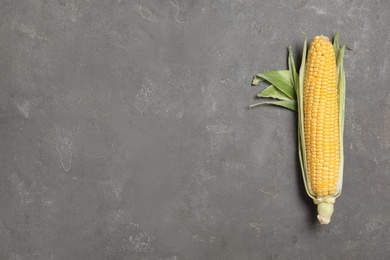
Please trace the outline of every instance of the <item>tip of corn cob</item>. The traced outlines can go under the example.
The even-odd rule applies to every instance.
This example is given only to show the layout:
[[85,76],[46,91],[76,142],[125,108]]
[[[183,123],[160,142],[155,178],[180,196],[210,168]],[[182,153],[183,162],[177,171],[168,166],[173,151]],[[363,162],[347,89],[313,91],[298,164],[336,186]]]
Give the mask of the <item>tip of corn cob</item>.
[[322,224],[327,224],[330,222],[334,209],[334,204],[332,203],[326,202],[322,202],[317,205],[318,216],[317,217],[321,225]]

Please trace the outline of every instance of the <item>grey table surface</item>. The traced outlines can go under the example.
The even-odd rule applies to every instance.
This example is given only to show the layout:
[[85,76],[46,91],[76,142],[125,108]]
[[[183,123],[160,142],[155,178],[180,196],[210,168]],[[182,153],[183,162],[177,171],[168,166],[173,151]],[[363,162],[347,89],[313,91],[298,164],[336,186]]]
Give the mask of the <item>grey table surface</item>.
[[[390,176],[389,172],[390,148],[390,37],[390,1],[340,0],[336,1],[178,0],[56,0],[1,0],[0,9],[0,259],[157,259],[166,260],[189,259],[390,259]],[[343,194],[337,201],[332,222],[324,227],[317,224],[315,207],[304,191],[297,153],[296,113],[273,106],[248,109],[258,91],[264,86],[250,87],[252,76],[258,72],[287,68],[287,48],[290,44],[299,58],[304,37],[301,30],[311,39],[320,33],[332,37],[337,30],[340,34],[340,41],[351,46],[345,57],[347,88],[345,132],[345,170]]]

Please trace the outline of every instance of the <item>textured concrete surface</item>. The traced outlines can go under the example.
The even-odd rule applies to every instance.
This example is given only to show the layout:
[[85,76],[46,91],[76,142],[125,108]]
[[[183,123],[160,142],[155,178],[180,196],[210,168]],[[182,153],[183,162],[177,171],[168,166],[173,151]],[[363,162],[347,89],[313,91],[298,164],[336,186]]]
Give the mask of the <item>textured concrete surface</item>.
[[[337,0],[339,1],[177,0],[30,0],[1,0],[0,5],[0,237],[0,259],[148,259],[152,260],[205,259],[390,259],[390,173],[390,71],[390,1]],[[338,199],[331,225],[317,225],[315,208],[304,192],[297,156],[295,113],[275,107],[247,108],[261,87],[250,87],[253,74],[269,70],[286,68],[287,46],[291,45],[299,57],[303,40],[301,29],[311,38],[318,34],[331,36],[339,30],[341,41],[349,44],[355,50],[346,54],[347,93],[345,135],[345,174],[343,195]]]

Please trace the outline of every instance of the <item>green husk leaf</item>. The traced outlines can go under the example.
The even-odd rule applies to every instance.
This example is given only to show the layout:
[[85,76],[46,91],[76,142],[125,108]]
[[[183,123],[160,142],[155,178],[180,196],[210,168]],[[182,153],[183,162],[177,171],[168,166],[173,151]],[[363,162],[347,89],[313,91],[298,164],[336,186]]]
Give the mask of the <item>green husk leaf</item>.
[[297,108],[297,104],[296,100],[284,100],[282,101],[266,101],[258,103],[251,105],[250,104],[250,108],[256,107],[257,106],[270,104],[268,105],[274,105],[290,109],[291,110],[296,112],[298,107]]
[[252,83],[253,84],[258,84],[261,80],[265,80],[269,82],[291,99],[296,99],[296,95],[290,74],[290,71],[286,70],[277,70],[275,71],[271,71],[260,74],[255,75],[255,77]]
[[304,129],[303,101],[303,86],[305,74],[306,66],[307,44],[307,38],[305,34],[305,38],[303,47],[301,65],[299,73],[299,83],[297,88],[298,112],[298,140],[299,156],[300,162],[303,178],[305,188],[307,193],[310,198],[314,199],[315,197],[311,192],[309,187],[307,171],[306,158],[305,138]]
[[257,86],[262,80],[263,82],[263,79],[257,75],[256,74],[253,78],[252,83],[253,86]]
[[337,63],[339,52],[339,48],[340,50],[338,38],[339,36],[338,32],[336,32],[334,37],[333,46],[336,57],[336,61]]
[[270,98],[272,98],[280,100],[291,100],[291,99],[278,89],[275,86],[271,85],[270,85],[259,93],[258,92],[257,97]]
[[289,49],[288,66],[289,66],[290,76],[292,80],[293,84],[293,87],[296,93],[296,88],[298,87],[299,83],[299,76],[296,70],[294,58],[291,47],[290,45]]
[[[343,143],[344,129],[345,107],[346,84],[345,77],[344,67],[343,63],[346,45],[344,44],[341,48],[337,45],[338,52],[336,53],[337,57],[336,63],[337,67],[337,81],[339,96],[339,115],[340,137],[340,165],[339,178],[340,180],[338,189],[339,193],[334,196],[336,197],[340,196],[342,189],[343,172],[344,164],[344,148]],[[334,44],[338,44],[337,40]]]

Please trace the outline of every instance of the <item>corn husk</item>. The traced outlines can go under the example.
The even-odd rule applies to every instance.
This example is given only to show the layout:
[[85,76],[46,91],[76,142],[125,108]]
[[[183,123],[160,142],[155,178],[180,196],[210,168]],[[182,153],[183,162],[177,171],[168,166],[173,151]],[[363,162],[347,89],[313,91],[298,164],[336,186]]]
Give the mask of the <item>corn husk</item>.
[[286,108],[298,112],[298,149],[301,168],[305,188],[308,195],[317,205],[318,219],[321,224],[328,224],[332,215],[335,201],[338,196],[340,196],[342,190],[343,172],[344,161],[343,148],[344,119],[345,109],[345,100],[346,86],[344,68],[343,62],[346,45],[339,46],[338,37],[338,33],[336,33],[334,39],[333,45],[336,57],[338,94],[339,98],[339,115],[340,137],[340,169],[337,188],[333,195],[322,198],[318,198],[312,193],[308,184],[308,177],[306,165],[305,132],[304,134],[303,91],[303,85],[306,67],[307,43],[306,35],[304,42],[302,55],[301,66],[298,75],[295,65],[294,57],[291,48],[289,48],[288,63],[288,70],[278,70],[257,74],[253,77],[252,85],[257,85],[263,81],[270,82],[269,86],[256,95],[260,98],[272,98],[272,101],[264,101],[251,105],[250,108],[258,106],[270,104]]

